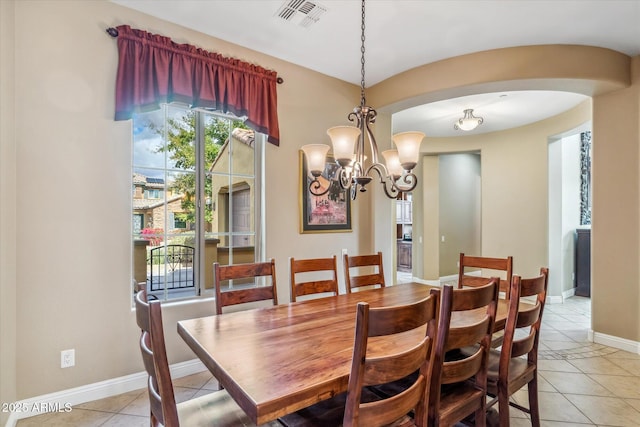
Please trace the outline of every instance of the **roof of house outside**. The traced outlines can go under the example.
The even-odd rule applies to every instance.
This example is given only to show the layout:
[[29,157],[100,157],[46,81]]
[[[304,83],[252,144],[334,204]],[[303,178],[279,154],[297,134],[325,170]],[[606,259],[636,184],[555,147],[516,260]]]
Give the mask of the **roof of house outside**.
[[[255,131],[251,129],[236,128],[231,132],[231,137],[239,141],[252,148],[254,148],[255,142]],[[220,158],[222,157],[222,153],[227,149],[229,142],[229,137],[221,147],[218,154],[217,158],[213,162],[208,171],[214,171],[215,166]]]
[[[152,209],[163,206],[165,203],[165,199],[133,199],[133,209],[136,210]],[[166,203],[169,204],[178,200],[182,199],[183,195],[178,195],[170,198],[166,200]]]

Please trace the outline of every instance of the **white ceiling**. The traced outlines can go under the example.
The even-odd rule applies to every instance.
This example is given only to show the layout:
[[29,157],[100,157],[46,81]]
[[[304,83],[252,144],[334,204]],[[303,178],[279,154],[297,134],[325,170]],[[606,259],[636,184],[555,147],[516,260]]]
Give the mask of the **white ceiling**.
[[[640,0],[369,0],[366,5],[366,86],[372,85],[401,72],[424,64],[464,54],[498,48],[542,44],[573,44],[605,47],[633,56],[640,55]],[[355,84],[360,84],[360,31],[361,3],[355,0],[111,0],[117,3],[183,26],[223,39]],[[463,108],[474,108],[474,115],[484,117],[484,123],[471,133],[482,133],[519,126],[549,117],[572,108],[583,100],[584,96],[567,92],[521,91],[475,95],[427,104],[394,114],[393,131],[422,130],[430,136],[451,136],[461,133],[453,130],[453,122],[462,115]],[[289,21],[279,18],[278,12],[283,5],[298,2],[302,4],[315,3],[315,12],[322,11],[315,21],[305,27],[298,18],[307,16],[297,11]]]

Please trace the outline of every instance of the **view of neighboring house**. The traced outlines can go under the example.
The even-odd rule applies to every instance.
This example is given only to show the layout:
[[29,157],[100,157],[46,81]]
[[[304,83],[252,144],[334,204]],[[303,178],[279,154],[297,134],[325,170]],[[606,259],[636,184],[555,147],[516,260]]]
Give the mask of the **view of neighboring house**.
[[[141,233],[143,229],[165,229],[165,219],[167,219],[166,223],[169,229],[186,229],[187,225],[184,221],[180,221],[174,214],[183,212],[182,205],[183,194],[173,194],[170,187],[165,187],[165,180],[161,178],[156,178],[148,177],[134,172],[133,177],[133,232],[137,234]],[[170,217],[165,218],[165,214]],[[167,192],[165,200],[165,191]]]
[[[230,145],[229,139],[222,145],[216,159],[209,169],[212,186],[210,194],[215,196],[206,198],[213,215],[210,222],[207,223],[207,231],[214,234],[232,232],[249,233],[253,232],[254,214],[254,149],[255,134],[253,130],[237,128],[232,131],[231,138],[234,142],[233,164],[230,166],[228,152]],[[182,203],[183,194],[173,192],[171,183],[165,183],[165,179],[145,176],[139,173],[133,173],[133,233],[137,235],[144,229],[152,229],[183,230],[189,230],[191,225],[175,214],[185,213]],[[233,205],[233,219],[228,216],[230,199]],[[229,179],[231,167],[233,177]],[[239,244],[235,242],[234,246],[247,246]]]
[[[225,242],[224,237],[220,236],[222,242],[221,246],[245,247],[254,245],[250,236],[254,231],[255,217],[254,213],[255,197],[255,168],[254,155],[255,133],[252,129],[235,128],[231,133],[231,137],[221,147],[217,157],[209,169],[211,176],[211,188],[212,218],[207,231],[213,234],[232,232],[232,242]],[[233,149],[232,163],[230,166],[228,150]],[[230,202],[233,208],[229,209]]]

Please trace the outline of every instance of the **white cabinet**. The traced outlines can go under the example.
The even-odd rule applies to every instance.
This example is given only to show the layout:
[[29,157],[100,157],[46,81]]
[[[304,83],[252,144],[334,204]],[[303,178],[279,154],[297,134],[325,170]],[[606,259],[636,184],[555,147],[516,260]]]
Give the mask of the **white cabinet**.
[[396,207],[396,220],[398,224],[412,224],[412,202],[407,200],[398,200]]
[[409,224],[413,223],[412,222],[412,202],[410,201],[405,201],[404,205],[403,206],[403,217],[404,223]]

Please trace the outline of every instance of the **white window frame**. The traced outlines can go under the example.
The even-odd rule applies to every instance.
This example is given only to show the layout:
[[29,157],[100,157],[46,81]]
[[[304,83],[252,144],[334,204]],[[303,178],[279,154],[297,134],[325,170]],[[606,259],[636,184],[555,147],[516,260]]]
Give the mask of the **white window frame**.
[[[156,295],[162,302],[173,302],[196,299],[200,297],[213,297],[215,293],[213,289],[204,289],[206,269],[213,266],[204,265],[205,249],[205,189],[206,171],[203,163],[204,155],[204,115],[209,115],[228,120],[243,120],[236,116],[198,109],[190,109],[197,113],[196,120],[196,163],[195,169],[196,179],[196,211],[195,252],[193,264],[193,273],[196,279],[195,284],[195,295],[182,298],[169,298],[170,290],[165,288],[161,296]],[[264,176],[264,171],[266,135],[256,131],[254,146],[254,184],[255,188],[254,213],[255,223],[254,250],[256,262],[264,261],[265,248],[264,229],[265,216],[264,199],[265,195]],[[164,206],[165,212],[164,241],[168,232],[174,229],[173,212],[169,212],[166,202]],[[133,150],[135,141],[132,135],[132,173],[139,169],[149,169],[144,165],[136,165]],[[160,199],[167,200],[168,188],[158,191],[161,195]],[[161,107],[163,109],[164,123],[167,123],[167,108],[166,104]],[[167,168],[165,161],[165,167],[156,170],[164,170],[165,176],[175,170]],[[132,246],[136,237],[133,232],[133,218],[131,223],[132,231]],[[233,240],[233,232],[228,229],[229,241]],[[230,263],[233,263],[233,255],[230,253]],[[177,104],[171,106],[188,109]],[[233,164],[231,151],[229,162]],[[132,256],[132,276],[134,261]],[[230,176],[237,176],[231,171]],[[232,209],[227,214],[233,215]]]

